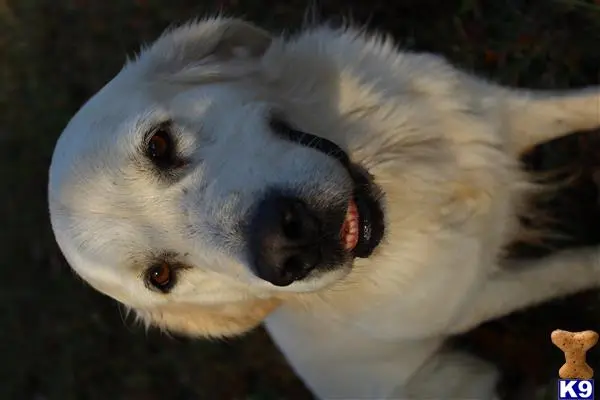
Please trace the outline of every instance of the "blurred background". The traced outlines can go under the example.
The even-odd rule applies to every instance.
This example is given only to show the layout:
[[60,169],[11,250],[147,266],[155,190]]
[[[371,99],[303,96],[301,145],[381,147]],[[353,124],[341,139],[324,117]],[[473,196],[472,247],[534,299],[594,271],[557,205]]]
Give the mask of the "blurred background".
[[[310,399],[302,384],[295,378],[261,329],[239,339],[213,342],[168,337],[152,330],[148,332],[125,319],[117,303],[93,291],[71,273],[55,244],[49,224],[46,206],[47,172],[55,140],[78,107],[113,76],[142,43],[149,42],[169,25],[215,11],[241,16],[272,30],[295,31],[306,19],[348,20],[392,33],[404,47],[443,53],[455,64],[505,84],[543,88],[567,88],[594,84],[600,82],[600,0],[325,0],[308,2],[296,0],[168,0],[0,0],[0,254],[0,399],[36,400],[107,399],[149,400],[162,399]],[[591,143],[572,139],[543,151],[538,163],[580,159]],[[598,195],[588,192],[576,196]]]

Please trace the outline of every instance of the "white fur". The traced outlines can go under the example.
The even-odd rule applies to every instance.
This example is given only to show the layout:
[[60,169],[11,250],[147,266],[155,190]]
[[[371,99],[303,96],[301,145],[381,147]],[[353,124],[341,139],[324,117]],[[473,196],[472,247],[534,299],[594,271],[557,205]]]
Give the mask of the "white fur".
[[[494,398],[495,370],[491,365],[441,347],[448,335],[463,332],[483,322],[533,304],[600,284],[600,266],[597,249],[560,253],[542,261],[518,266],[501,264],[504,246],[518,234],[517,216],[532,188],[518,164],[519,153],[537,144],[579,129],[600,127],[600,89],[562,93],[533,92],[503,88],[462,73],[437,56],[402,52],[388,39],[348,29],[313,28],[291,38],[274,37],[242,21],[216,18],[192,23],[168,32],[131,62],[75,115],[57,143],[50,171],[49,196],[51,218],[57,240],[73,269],[95,288],[129,306],[150,323],[195,335],[218,336],[242,333],[265,319],[269,332],[305,383],[321,398]],[[278,289],[250,273],[243,254],[243,239],[235,230],[266,186],[293,187],[322,201],[348,201],[350,180],[336,161],[317,151],[275,138],[265,121],[269,109],[282,112],[298,129],[330,139],[349,152],[351,159],[368,169],[384,192],[386,236],[373,255],[331,273]],[[172,184],[159,179],[140,152],[140,142],[152,125],[169,118],[173,121],[181,151],[189,161],[185,175]],[[166,251],[188,267],[171,293],[166,295],[147,289],[141,277],[152,258]]]

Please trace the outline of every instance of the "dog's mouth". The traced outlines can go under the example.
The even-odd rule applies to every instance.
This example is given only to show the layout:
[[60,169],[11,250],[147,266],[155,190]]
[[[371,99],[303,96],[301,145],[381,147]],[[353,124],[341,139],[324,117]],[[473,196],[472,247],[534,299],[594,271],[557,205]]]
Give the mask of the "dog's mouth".
[[342,248],[353,257],[368,258],[380,243],[384,235],[384,213],[380,203],[382,192],[374,182],[373,177],[361,166],[351,162],[348,154],[336,144],[324,138],[294,129],[282,120],[272,118],[271,127],[280,135],[286,139],[307,147],[310,147],[338,160],[348,172],[354,184],[352,195],[348,203],[344,218],[339,231],[340,243]]
[[380,203],[381,197],[381,192],[374,182],[369,173],[361,167],[355,164],[348,163],[346,166],[354,183],[354,189],[352,197],[349,202],[344,221],[341,228],[342,244],[345,250],[351,253],[354,257],[365,258],[370,256],[380,243],[383,237],[385,228],[384,217],[384,213]]
[[359,238],[359,215],[357,206],[355,200],[350,200],[350,201],[342,227],[340,231],[340,239],[345,250],[350,252],[354,250],[358,244]]

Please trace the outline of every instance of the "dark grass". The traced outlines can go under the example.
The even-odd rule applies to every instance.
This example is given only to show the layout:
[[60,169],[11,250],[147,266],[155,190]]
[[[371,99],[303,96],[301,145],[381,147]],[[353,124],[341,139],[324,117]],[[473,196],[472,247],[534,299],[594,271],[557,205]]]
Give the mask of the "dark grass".
[[[190,341],[170,338],[124,323],[117,304],[88,288],[69,271],[53,240],[46,211],[46,179],[52,148],[63,126],[82,103],[116,73],[127,55],[132,55],[142,42],[151,41],[165,26],[217,10],[246,17],[270,29],[294,31],[306,19],[350,20],[392,33],[407,48],[443,53],[458,65],[506,84],[539,88],[568,88],[600,82],[600,4],[590,0],[418,0],[322,1],[316,4],[295,0],[225,0],[217,2],[194,0],[105,0],[0,0],[0,208],[1,284],[0,295],[0,399],[148,399],[236,399],[307,398],[308,394],[294,377],[261,330],[240,339],[223,342]],[[578,157],[572,146],[556,145],[549,154],[553,157]]]

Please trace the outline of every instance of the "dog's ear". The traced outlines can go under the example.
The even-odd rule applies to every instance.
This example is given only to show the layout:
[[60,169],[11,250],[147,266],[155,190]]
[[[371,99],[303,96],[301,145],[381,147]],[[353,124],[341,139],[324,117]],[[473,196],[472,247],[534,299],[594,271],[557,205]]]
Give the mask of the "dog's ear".
[[139,320],[147,326],[155,326],[164,330],[195,337],[211,337],[215,338],[236,336],[244,333],[256,327],[273,311],[281,304],[280,300],[270,299],[257,299],[248,301],[215,306],[207,306],[192,304],[185,304],[179,303],[169,304],[145,310],[136,309],[135,312]]
[[222,18],[215,18],[192,22],[166,32],[149,47],[143,50],[138,58],[131,64],[141,68],[153,78],[160,76],[167,79],[182,81],[198,81],[216,79],[220,77],[235,77],[235,75],[252,73],[257,63],[271,45],[272,37],[268,32],[252,24],[238,19]]

